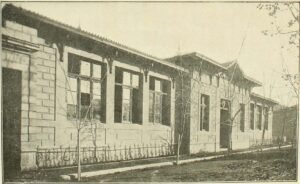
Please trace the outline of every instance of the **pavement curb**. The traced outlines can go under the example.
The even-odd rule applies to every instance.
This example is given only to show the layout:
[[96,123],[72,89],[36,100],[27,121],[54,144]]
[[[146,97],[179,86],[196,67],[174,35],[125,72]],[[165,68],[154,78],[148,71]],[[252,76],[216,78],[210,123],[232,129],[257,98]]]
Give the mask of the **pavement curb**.
[[[152,168],[175,165],[174,164],[174,163],[169,161],[167,162],[156,163],[150,164],[140,165],[127,167],[117,168],[104,170],[94,171],[85,172],[81,173],[81,177],[84,178],[92,177],[97,176],[111,174],[134,170],[139,170],[148,168]],[[208,156],[209,157],[196,158],[184,160],[180,160],[178,164],[192,163],[193,162],[208,160],[228,156],[225,154],[222,155]],[[265,151],[271,150],[278,149],[278,146],[274,147],[267,148],[259,149],[258,149],[233,153],[230,155],[234,155],[243,154],[256,152],[260,150]],[[73,174],[64,175],[60,175],[60,179],[66,180],[77,179],[77,173],[71,173]],[[287,145],[285,146],[281,146],[281,148],[286,148],[291,147],[291,145]]]

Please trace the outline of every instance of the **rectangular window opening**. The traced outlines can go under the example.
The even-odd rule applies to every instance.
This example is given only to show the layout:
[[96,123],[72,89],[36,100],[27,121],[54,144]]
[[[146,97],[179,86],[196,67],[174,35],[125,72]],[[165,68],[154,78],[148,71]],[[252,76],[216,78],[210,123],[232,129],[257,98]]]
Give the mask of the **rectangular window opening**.
[[240,131],[243,132],[245,131],[245,104],[240,104]]
[[149,97],[149,122],[162,124],[165,125],[169,126],[170,124],[170,109],[171,111],[170,104],[171,106],[170,99],[171,85],[170,81],[168,81],[154,77],[150,76],[149,90],[150,88]]
[[68,54],[68,79],[66,83],[67,93],[67,119],[79,119],[83,121],[89,120],[95,120],[104,122],[104,117],[103,105],[101,96],[103,91],[101,83],[102,82],[101,77],[103,68],[101,64],[96,63],[96,61],[81,57],[73,54]]
[[141,124],[142,120],[142,92],[140,88],[142,80],[140,80],[141,75],[135,72],[130,71],[117,67],[116,66],[115,87],[115,122],[118,123],[132,123]]
[[200,131],[206,130],[204,131],[209,131],[209,107],[210,109],[209,104],[209,96],[207,95],[201,94],[200,97],[198,104],[199,105],[200,113]]

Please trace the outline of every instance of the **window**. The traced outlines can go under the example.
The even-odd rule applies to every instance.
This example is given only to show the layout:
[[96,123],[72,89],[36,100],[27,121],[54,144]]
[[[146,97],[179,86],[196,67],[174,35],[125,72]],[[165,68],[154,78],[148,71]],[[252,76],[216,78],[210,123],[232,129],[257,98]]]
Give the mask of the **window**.
[[115,122],[118,123],[137,123],[137,124],[141,123],[142,117],[142,105],[141,100],[142,102],[141,83],[140,76],[138,73],[130,71],[120,68],[116,67],[115,86]]
[[201,93],[200,98],[198,102],[198,108],[200,111],[199,121],[200,123],[200,131],[205,130],[205,131],[209,131],[209,96],[207,95],[202,94]]
[[171,111],[170,104],[170,92],[171,88],[170,85],[170,81],[168,81],[161,79],[153,77],[150,77],[149,96],[149,122],[162,124],[166,125],[170,125],[170,109]]
[[269,113],[267,112],[269,112],[269,108],[267,107],[265,107],[264,110],[264,126],[265,130],[268,130],[268,117]]
[[213,76],[211,75],[209,75],[209,81],[211,86],[213,82],[212,83],[213,79]]
[[104,120],[103,115],[101,100],[102,88],[101,86],[102,66],[94,61],[71,54],[69,54],[68,67],[67,93],[67,119],[96,120]]
[[256,118],[257,122],[257,129],[261,130],[262,126],[262,107],[261,106],[257,106],[257,120]]
[[252,129],[253,131],[254,127],[254,105],[252,102],[250,105],[250,129]]
[[243,132],[245,131],[245,105],[244,104],[240,104],[240,131]]

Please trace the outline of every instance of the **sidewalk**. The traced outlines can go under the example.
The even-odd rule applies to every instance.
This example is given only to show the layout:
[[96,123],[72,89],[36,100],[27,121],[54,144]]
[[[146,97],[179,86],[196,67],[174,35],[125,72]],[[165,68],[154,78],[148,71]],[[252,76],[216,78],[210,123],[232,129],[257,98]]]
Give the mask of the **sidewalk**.
[[[137,165],[125,167],[108,169],[94,171],[82,172],[81,175],[82,178],[85,178],[97,176],[111,174],[128,171],[146,169],[150,168],[154,168],[168,166],[174,165],[174,157],[173,160],[164,162],[145,164],[141,165]],[[183,164],[201,161],[214,159],[224,157],[227,155],[226,154],[224,154],[220,155],[209,156],[198,158],[194,158],[182,160],[179,161],[179,164]],[[71,174],[63,175],[59,176],[64,180],[70,180],[77,179],[77,173],[73,173]],[[256,149],[231,153],[231,155],[244,154],[258,151],[261,149],[257,148],[259,149]],[[278,149],[278,146],[273,146],[275,147],[263,148],[262,151],[264,151]],[[287,146],[283,146],[280,148],[287,148],[292,146],[290,145],[285,145]]]

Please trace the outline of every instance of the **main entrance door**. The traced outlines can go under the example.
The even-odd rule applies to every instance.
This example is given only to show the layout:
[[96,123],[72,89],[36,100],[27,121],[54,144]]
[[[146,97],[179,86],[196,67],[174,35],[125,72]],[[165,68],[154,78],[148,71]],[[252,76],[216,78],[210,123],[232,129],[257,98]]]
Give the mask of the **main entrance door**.
[[2,68],[2,100],[3,134],[3,152],[4,174],[4,179],[10,178],[14,176],[20,172],[20,142],[21,106],[21,72],[16,70]]
[[221,100],[220,113],[220,148],[228,148],[229,142],[229,127],[230,129],[229,125],[229,121],[228,121],[230,117],[229,111],[230,105],[229,101],[225,100]]

